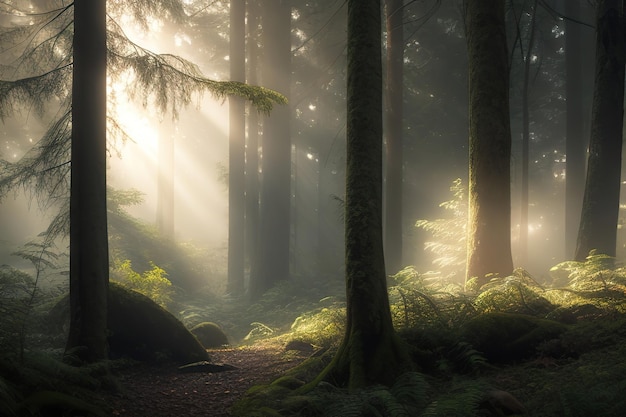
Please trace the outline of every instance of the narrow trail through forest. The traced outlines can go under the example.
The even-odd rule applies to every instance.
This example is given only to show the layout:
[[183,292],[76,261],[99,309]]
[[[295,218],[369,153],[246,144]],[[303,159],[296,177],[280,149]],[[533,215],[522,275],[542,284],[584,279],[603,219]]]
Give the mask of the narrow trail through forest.
[[233,370],[214,373],[201,372],[197,373],[181,373],[174,365],[166,366],[143,365],[120,371],[118,377],[122,386],[121,393],[106,396],[102,399],[113,408],[112,416],[135,417],[180,417],[207,416],[216,417],[229,416],[229,408],[253,385],[270,381],[286,370],[297,365],[309,356],[305,353],[284,350],[284,345],[263,345],[213,350],[209,351],[211,362],[218,364],[228,364],[237,368]]

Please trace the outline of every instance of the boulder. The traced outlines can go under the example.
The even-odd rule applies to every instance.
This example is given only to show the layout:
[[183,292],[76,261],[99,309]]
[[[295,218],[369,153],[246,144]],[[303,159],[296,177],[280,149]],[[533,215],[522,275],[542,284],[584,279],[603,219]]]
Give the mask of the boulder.
[[[195,337],[176,317],[147,297],[139,293],[114,282],[110,282],[108,305],[109,350],[111,358],[128,357],[143,361],[173,361],[181,364],[209,360],[209,356],[205,349]],[[68,327],[69,319],[69,294],[60,299],[48,314],[48,329],[57,333],[64,333]]]
[[144,295],[112,282],[109,288],[109,302],[108,319],[110,332],[109,341],[109,347],[112,356],[129,356],[135,359],[146,361],[170,360],[180,363],[186,363],[209,360],[208,354],[204,348],[194,336],[176,317]]
[[218,348],[229,344],[228,338],[219,325],[212,322],[202,322],[192,328],[190,331],[200,342],[206,349],[213,348]]

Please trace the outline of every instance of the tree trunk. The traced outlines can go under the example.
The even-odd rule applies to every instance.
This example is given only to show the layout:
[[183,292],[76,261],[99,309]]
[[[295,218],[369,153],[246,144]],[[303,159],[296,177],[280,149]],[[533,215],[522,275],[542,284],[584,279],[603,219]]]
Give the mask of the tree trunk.
[[488,281],[487,274],[493,273],[503,275],[511,274],[513,268],[510,235],[511,210],[510,201],[510,168],[511,142],[509,104],[509,71],[504,16],[504,0],[466,0],[465,13],[469,67],[469,109],[470,113],[469,174],[469,184],[468,255],[466,280],[477,277],[479,286]]
[[[566,20],[565,56],[566,60],[566,175],[565,232],[565,252],[567,257],[574,256],[576,245],[576,238],[579,226],[585,180],[585,158],[587,142],[585,130],[588,126],[585,122],[588,118],[583,85],[583,70],[585,53],[580,53],[583,48],[582,33],[583,29],[579,23]],[[565,11],[567,16],[578,20],[582,18],[580,0],[567,0]]]
[[65,353],[89,362],[107,359],[107,331],[108,253],[106,194],[106,0],[75,0],[74,7],[73,74],[72,97],[72,133],[71,152],[72,156],[70,210],[70,329]]
[[[262,153],[262,169],[260,190],[259,241],[256,262],[257,266],[250,280],[250,295],[252,299],[257,298],[279,281],[289,278],[290,243],[291,173],[290,106],[276,106],[263,122]],[[264,0],[260,2],[262,12],[263,44],[262,85],[279,92],[288,98],[291,78],[291,6],[289,0]]]
[[386,119],[385,128],[386,150],[385,181],[385,256],[388,274],[393,274],[399,271],[403,266],[403,215],[403,92],[403,62],[404,50],[403,27],[403,0],[385,0],[387,39],[386,98]]
[[346,272],[347,324],[344,339],[333,360],[317,379],[325,378],[338,385],[356,388],[377,384],[391,386],[399,375],[411,369],[410,360],[393,328],[387,291],[382,231],[382,108],[381,21],[380,0],[348,0],[347,158],[345,223],[346,243]]
[[[244,293],[244,255],[245,233],[245,103],[241,97],[229,97],[229,226],[228,249],[228,275],[227,290],[230,294],[237,295]],[[230,1],[230,80],[245,82],[245,1]]]
[[585,259],[591,250],[611,256],[616,255],[616,241],[620,188],[624,101],[624,67],[625,61],[624,44],[623,2],[616,0],[599,0],[597,4],[597,14],[596,69],[587,175],[575,259],[581,261]]
[[[524,56],[524,72],[522,98],[522,123],[523,127],[522,142],[522,162],[520,216],[519,253],[519,261],[522,266],[526,266],[528,259],[528,233],[529,223],[528,219],[529,203],[529,170],[530,130],[530,114],[529,101],[530,79],[530,65],[534,44],[537,7],[537,0],[535,0],[531,12],[532,13],[529,31],[529,38],[526,50]],[[520,39],[520,46],[522,44]]]
[[[255,255],[258,249],[259,205],[259,136],[260,120],[258,112],[252,104],[248,104],[248,117],[247,121],[248,129],[245,155],[246,173],[246,207],[245,218],[246,222],[245,243],[245,251],[250,270],[250,275],[254,275],[255,263]],[[247,18],[248,32],[248,83],[252,85],[258,85],[258,45],[260,14],[257,0],[248,0],[247,7],[248,14]]]

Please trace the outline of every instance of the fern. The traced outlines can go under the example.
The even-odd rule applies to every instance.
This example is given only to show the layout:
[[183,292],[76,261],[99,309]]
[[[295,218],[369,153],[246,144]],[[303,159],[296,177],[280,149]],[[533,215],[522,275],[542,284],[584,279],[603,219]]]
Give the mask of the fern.
[[244,340],[248,341],[264,337],[268,337],[270,335],[274,334],[274,329],[260,322],[251,323],[252,328],[249,333],[245,336]]
[[399,376],[391,388],[380,385],[376,385],[359,390],[351,391],[340,389],[329,390],[327,386],[319,387],[313,392],[312,407],[320,415],[336,417],[345,417],[350,416],[361,417],[365,416],[408,417],[418,415],[420,410],[427,404],[427,393],[429,386],[423,375],[415,372],[409,372]]
[[465,187],[460,179],[455,179],[450,189],[453,195],[451,200],[439,204],[446,212],[451,213],[450,217],[432,220],[418,220],[414,226],[431,233],[433,240],[426,242],[424,247],[435,255],[433,262],[438,268],[443,276],[458,282],[462,280],[466,259],[466,242],[465,233],[467,218],[467,200]]
[[420,416],[423,417],[472,417],[476,416],[480,404],[484,397],[484,394],[487,388],[485,384],[479,381],[467,381],[455,386],[453,391],[439,396],[436,400],[429,404]]
[[403,404],[409,404],[419,409],[423,408],[426,404],[427,393],[429,388],[429,386],[423,374],[416,372],[408,372],[399,376],[394,384],[391,388],[391,392],[398,401]]
[[513,275],[505,277],[497,277],[493,278],[486,284],[481,287],[481,293],[477,295],[474,301],[474,305],[477,311],[482,312],[512,312],[532,314],[544,314],[550,311],[555,307],[545,298],[545,290],[524,271],[520,270],[516,270]]

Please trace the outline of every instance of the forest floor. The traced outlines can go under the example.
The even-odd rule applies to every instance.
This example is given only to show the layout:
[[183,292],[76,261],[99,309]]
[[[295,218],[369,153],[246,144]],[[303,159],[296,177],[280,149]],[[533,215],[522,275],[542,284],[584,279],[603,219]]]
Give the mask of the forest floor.
[[119,370],[118,375],[121,385],[121,392],[109,395],[102,399],[113,409],[112,416],[135,417],[163,417],[182,416],[186,417],[201,416],[221,417],[230,415],[229,408],[253,385],[270,382],[285,371],[297,365],[309,356],[308,354],[295,351],[285,351],[283,345],[271,344],[261,344],[254,346],[209,350],[212,363],[233,365],[237,369],[215,373],[181,373],[175,365],[168,366],[144,365]]

